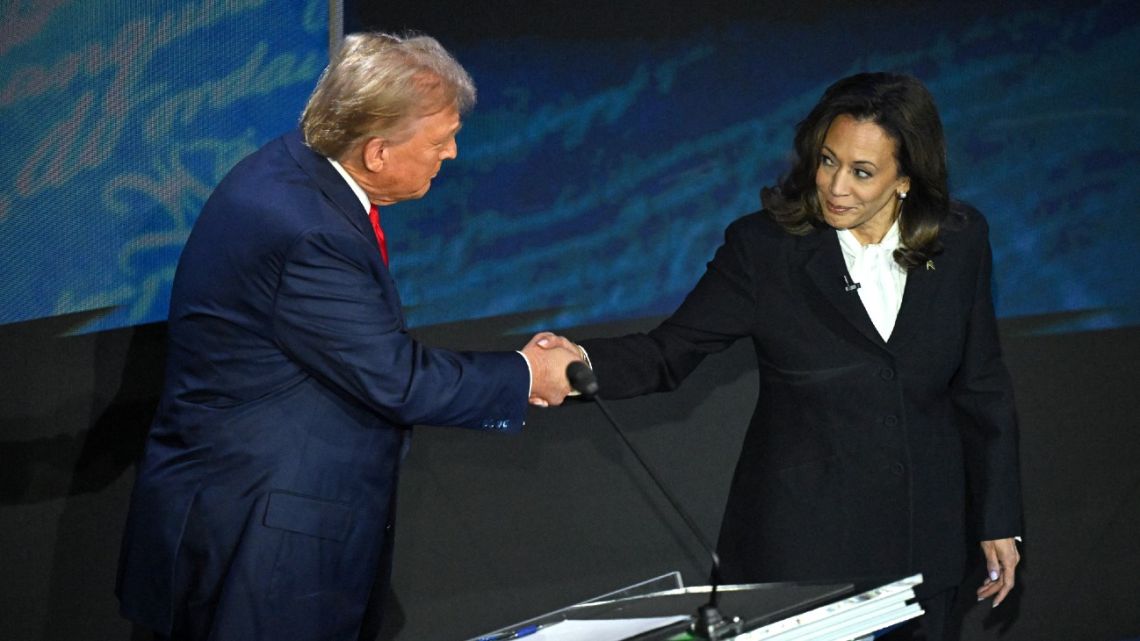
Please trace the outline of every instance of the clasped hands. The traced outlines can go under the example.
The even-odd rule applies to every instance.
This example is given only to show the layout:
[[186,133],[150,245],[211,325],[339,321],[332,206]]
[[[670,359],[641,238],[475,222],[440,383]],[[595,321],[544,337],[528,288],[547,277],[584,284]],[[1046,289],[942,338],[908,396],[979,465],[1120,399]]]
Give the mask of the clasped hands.
[[575,343],[564,337],[548,332],[542,332],[535,335],[521,350],[530,365],[532,378],[530,404],[541,407],[556,406],[560,405],[572,390],[566,374],[567,367],[571,362],[583,360],[581,351]]

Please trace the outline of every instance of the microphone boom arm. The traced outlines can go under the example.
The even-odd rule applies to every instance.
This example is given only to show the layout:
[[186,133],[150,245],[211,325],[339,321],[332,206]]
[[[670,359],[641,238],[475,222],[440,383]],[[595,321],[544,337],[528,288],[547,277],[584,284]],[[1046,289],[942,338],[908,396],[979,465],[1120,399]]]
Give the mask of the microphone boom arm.
[[592,399],[642,468],[681,518],[712,560],[712,581],[709,602],[699,608],[692,626],[692,633],[699,638],[714,641],[731,638],[742,633],[742,621],[737,617],[725,618],[718,610],[718,587],[721,581],[719,557],[714,548],[705,538],[694,520],[647,463],[639,451],[629,439],[606,405],[597,395],[599,388],[594,372],[584,362],[576,361],[567,366],[567,377],[573,388],[577,390],[586,398]]

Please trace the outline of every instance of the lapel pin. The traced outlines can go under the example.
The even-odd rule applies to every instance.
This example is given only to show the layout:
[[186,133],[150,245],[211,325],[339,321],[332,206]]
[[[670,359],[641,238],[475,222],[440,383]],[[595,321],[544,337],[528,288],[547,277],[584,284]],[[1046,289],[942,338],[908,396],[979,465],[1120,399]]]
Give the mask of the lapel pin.
[[925,269],[928,271],[934,271],[935,269],[935,265],[933,260],[932,259],[927,261],[925,265]]

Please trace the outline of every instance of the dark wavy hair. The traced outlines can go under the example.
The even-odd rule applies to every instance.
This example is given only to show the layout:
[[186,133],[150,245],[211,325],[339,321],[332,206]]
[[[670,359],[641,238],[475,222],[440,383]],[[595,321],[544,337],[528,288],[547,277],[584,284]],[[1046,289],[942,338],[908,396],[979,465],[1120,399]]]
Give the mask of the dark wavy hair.
[[896,157],[900,175],[910,178],[910,187],[899,216],[900,246],[893,256],[906,269],[922,264],[941,251],[940,230],[950,212],[946,150],[941,120],[931,94],[919,80],[908,75],[879,72],[857,74],[842,79],[829,86],[808,116],[797,125],[794,143],[796,158],[791,168],[774,187],[765,187],[761,193],[762,205],[785,230],[792,234],[803,235],[826,225],[817,195],[815,179],[825,134],[836,116],[847,115],[861,121],[875,122],[896,144]]

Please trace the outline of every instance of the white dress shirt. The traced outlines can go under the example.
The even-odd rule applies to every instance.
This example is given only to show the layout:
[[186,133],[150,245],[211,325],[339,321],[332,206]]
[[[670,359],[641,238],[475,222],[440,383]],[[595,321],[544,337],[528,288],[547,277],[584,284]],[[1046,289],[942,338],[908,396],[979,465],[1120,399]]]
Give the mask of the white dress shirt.
[[360,201],[366,215],[369,215],[371,208],[371,204],[366,193],[338,161],[328,158],[328,160],[336,170],[345,180]]
[[858,287],[857,291],[870,318],[884,341],[888,341],[895,324],[905,288],[907,273],[893,258],[893,253],[899,246],[899,235],[897,218],[879,244],[862,244],[850,230],[836,230],[848,271]]

